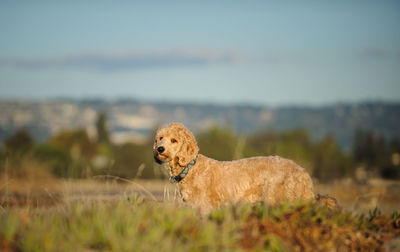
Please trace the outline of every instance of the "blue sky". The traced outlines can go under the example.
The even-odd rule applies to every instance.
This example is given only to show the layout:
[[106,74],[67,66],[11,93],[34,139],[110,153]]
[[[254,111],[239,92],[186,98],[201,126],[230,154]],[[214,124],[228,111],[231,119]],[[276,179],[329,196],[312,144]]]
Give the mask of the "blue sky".
[[357,102],[367,100],[400,101],[400,1],[346,1],[337,1],[0,1],[0,98],[98,97],[107,98],[130,97],[148,100],[208,102],[225,103],[248,103],[268,105],[304,104],[317,105],[338,102]]

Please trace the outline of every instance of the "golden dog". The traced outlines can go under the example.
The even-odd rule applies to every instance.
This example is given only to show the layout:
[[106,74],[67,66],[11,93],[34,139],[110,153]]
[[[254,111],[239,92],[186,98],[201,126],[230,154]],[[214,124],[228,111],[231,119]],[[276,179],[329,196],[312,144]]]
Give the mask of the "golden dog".
[[263,201],[272,205],[287,202],[323,200],[327,206],[335,206],[336,202],[333,198],[314,194],[312,181],[308,173],[301,167],[292,161],[278,156],[258,157],[248,158],[235,161],[218,161],[199,154],[199,149],[193,135],[186,127],[179,123],[171,123],[157,132],[153,148],[154,159],[160,164],[167,164],[171,180],[177,183],[182,199],[191,205],[200,208],[201,212],[206,213],[226,203],[251,202]]

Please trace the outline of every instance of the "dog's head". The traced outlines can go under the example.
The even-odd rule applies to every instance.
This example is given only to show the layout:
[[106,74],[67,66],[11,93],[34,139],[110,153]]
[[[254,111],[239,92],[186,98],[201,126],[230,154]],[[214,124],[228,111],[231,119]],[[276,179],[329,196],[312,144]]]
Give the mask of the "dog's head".
[[174,161],[174,164],[177,164],[182,167],[186,167],[196,156],[199,150],[197,143],[193,135],[186,127],[179,123],[172,123],[163,128],[159,129],[156,135],[153,147],[153,152],[155,161],[160,164],[167,162]]

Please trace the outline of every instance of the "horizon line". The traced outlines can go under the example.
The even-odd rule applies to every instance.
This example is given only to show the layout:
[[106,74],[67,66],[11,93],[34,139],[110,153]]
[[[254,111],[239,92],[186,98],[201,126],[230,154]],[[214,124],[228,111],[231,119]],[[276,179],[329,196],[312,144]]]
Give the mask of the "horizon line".
[[355,101],[346,100],[341,100],[333,102],[321,103],[316,103],[298,102],[294,103],[284,102],[277,104],[263,104],[258,102],[240,101],[232,102],[226,101],[224,102],[212,100],[174,100],[164,99],[135,97],[133,96],[126,97],[122,96],[116,97],[86,96],[79,97],[63,96],[46,96],[40,97],[16,96],[4,97],[0,96],[0,102],[45,102],[51,101],[58,102],[56,101],[81,102],[96,102],[109,103],[128,102],[144,104],[159,104],[182,105],[188,105],[207,106],[207,105],[224,107],[231,106],[256,107],[265,108],[288,107],[310,107],[314,108],[335,106],[342,105],[354,105],[375,104],[396,105],[400,105],[400,100],[388,99],[368,98]]

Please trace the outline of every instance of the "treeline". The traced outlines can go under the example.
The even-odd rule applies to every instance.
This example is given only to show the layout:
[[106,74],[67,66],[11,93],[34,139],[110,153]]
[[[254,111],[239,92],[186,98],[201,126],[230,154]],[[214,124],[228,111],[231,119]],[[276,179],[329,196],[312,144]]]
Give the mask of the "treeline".
[[[335,138],[329,135],[318,141],[312,141],[310,134],[306,130],[298,129],[281,132],[272,131],[262,132],[251,135],[238,135],[228,128],[213,127],[205,131],[199,132],[196,136],[201,153],[219,160],[230,160],[253,156],[270,155],[278,155],[293,160],[305,168],[316,178],[322,182],[326,182],[346,177],[354,177],[356,169],[361,169],[370,177],[381,177],[389,179],[400,179],[400,142],[397,138],[388,141],[382,136],[377,135],[372,132],[359,130],[354,135],[354,146],[352,152],[345,152],[339,148]],[[55,135],[45,142],[39,143],[34,141],[28,131],[22,129],[17,131],[3,142],[0,151],[0,173],[7,176],[22,177],[27,176],[32,173],[47,174],[57,177],[68,178],[91,178],[97,175],[111,175],[126,178],[163,178],[167,177],[165,169],[154,163],[152,153],[153,135],[144,143],[128,143],[121,145],[116,145],[111,142],[105,115],[100,113],[96,123],[97,137],[91,139],[85,129],[81,128],[64,130]]]

